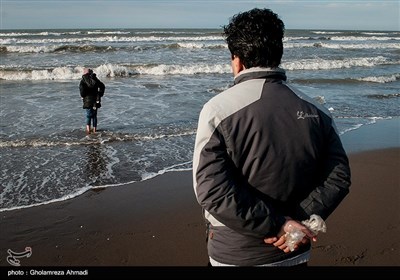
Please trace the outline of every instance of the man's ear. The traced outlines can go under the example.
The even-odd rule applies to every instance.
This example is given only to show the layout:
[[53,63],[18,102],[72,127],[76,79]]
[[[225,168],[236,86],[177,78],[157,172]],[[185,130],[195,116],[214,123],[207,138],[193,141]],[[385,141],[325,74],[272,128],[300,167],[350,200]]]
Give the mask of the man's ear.
[[232,58],[232,68],[234,76],[235,76],[245,69],[246,69],[240,58],[237,56],[235,54]]

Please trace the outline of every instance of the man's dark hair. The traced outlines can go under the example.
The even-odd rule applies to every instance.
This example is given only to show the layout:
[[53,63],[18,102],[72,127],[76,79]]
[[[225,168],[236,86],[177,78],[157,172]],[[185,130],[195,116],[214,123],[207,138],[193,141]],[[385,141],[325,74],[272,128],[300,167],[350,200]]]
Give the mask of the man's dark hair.
[[240,13],[233,16],[230,20],[229,24],[223,27],[227,44],[233,58],[234,55],[238,56],[243,64],[246,68],[257,67],[278,67],[281,62],[283,51],[283,39],[285,28],[283,21],[275,13],[268,9],[260,9],[256,8],[246,12]]

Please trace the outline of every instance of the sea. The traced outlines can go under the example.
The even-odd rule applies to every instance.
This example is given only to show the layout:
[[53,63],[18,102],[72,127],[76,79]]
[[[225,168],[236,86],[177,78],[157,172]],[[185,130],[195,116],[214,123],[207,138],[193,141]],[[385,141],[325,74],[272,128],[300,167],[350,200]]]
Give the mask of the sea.
[[[163,173],[191,169],[193,152],[198,116],[203,104],[216,95],[232,86],[233,82],[229,52],[220,29],[65,29],[61,30],[0,30],[0,212],[57,202],[75,197],[93,189],[116,187],[149,179]],[[286,70],[288,82],[327,107],[333,116],[340,135],[383,120],[400,116],[399,108],[400,90],[400,31],[289,30],[285,30],[284,51],[281,67]],[[84,67],[90,67],[105,84],[106,89],[98,115],[98,133],[89,135],[85,134],[85,112],[79,92],[79,83]]]

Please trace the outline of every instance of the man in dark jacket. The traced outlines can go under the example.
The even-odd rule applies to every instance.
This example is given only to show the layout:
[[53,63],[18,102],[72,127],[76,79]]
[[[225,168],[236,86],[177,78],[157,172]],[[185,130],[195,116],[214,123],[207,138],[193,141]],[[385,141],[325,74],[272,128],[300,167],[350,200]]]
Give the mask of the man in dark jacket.
[[[310,256],[311,240],[316,241],[316,234],[301,222],[315,215],[325,220],[335,209],[348,193],[350,185],[350,170],[348,160],[329,110],[286,83],[286,72],[279,67],[283,52],[284,23],[270,9],[255,9],[235,15],[224,29],[224,33],[230,53],[235,85],[215,96],[204,105],[200,113],[193,157],[193,179],[195,195],[203,210],[208,232],[207,248],[211,265],[261,266],[289,266],[307,264]],[[289,247],[285,237],[293,230],[300,230],[305,236]]]
[[105,90],[105,85],[99,80],[95,74],[92,69],[84,68],[84,73],[80,82],[79,88],[80,90],[80,95],[83,101],[83,109],[86,109],[86,131],[89,135],[91,131],[91,124],[93,124],[93,132],[95,133],[97,130],[97,112],[101,105],[101,97],[103,97]]

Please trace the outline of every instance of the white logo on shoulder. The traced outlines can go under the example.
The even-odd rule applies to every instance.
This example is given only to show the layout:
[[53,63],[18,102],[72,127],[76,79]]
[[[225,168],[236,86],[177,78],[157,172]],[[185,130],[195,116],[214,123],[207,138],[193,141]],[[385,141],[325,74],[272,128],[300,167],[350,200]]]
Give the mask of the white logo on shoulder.
[[316,115],[305,113],[302,111],[297,111],[297,119],[315,118],[317,118],[320,116]]

